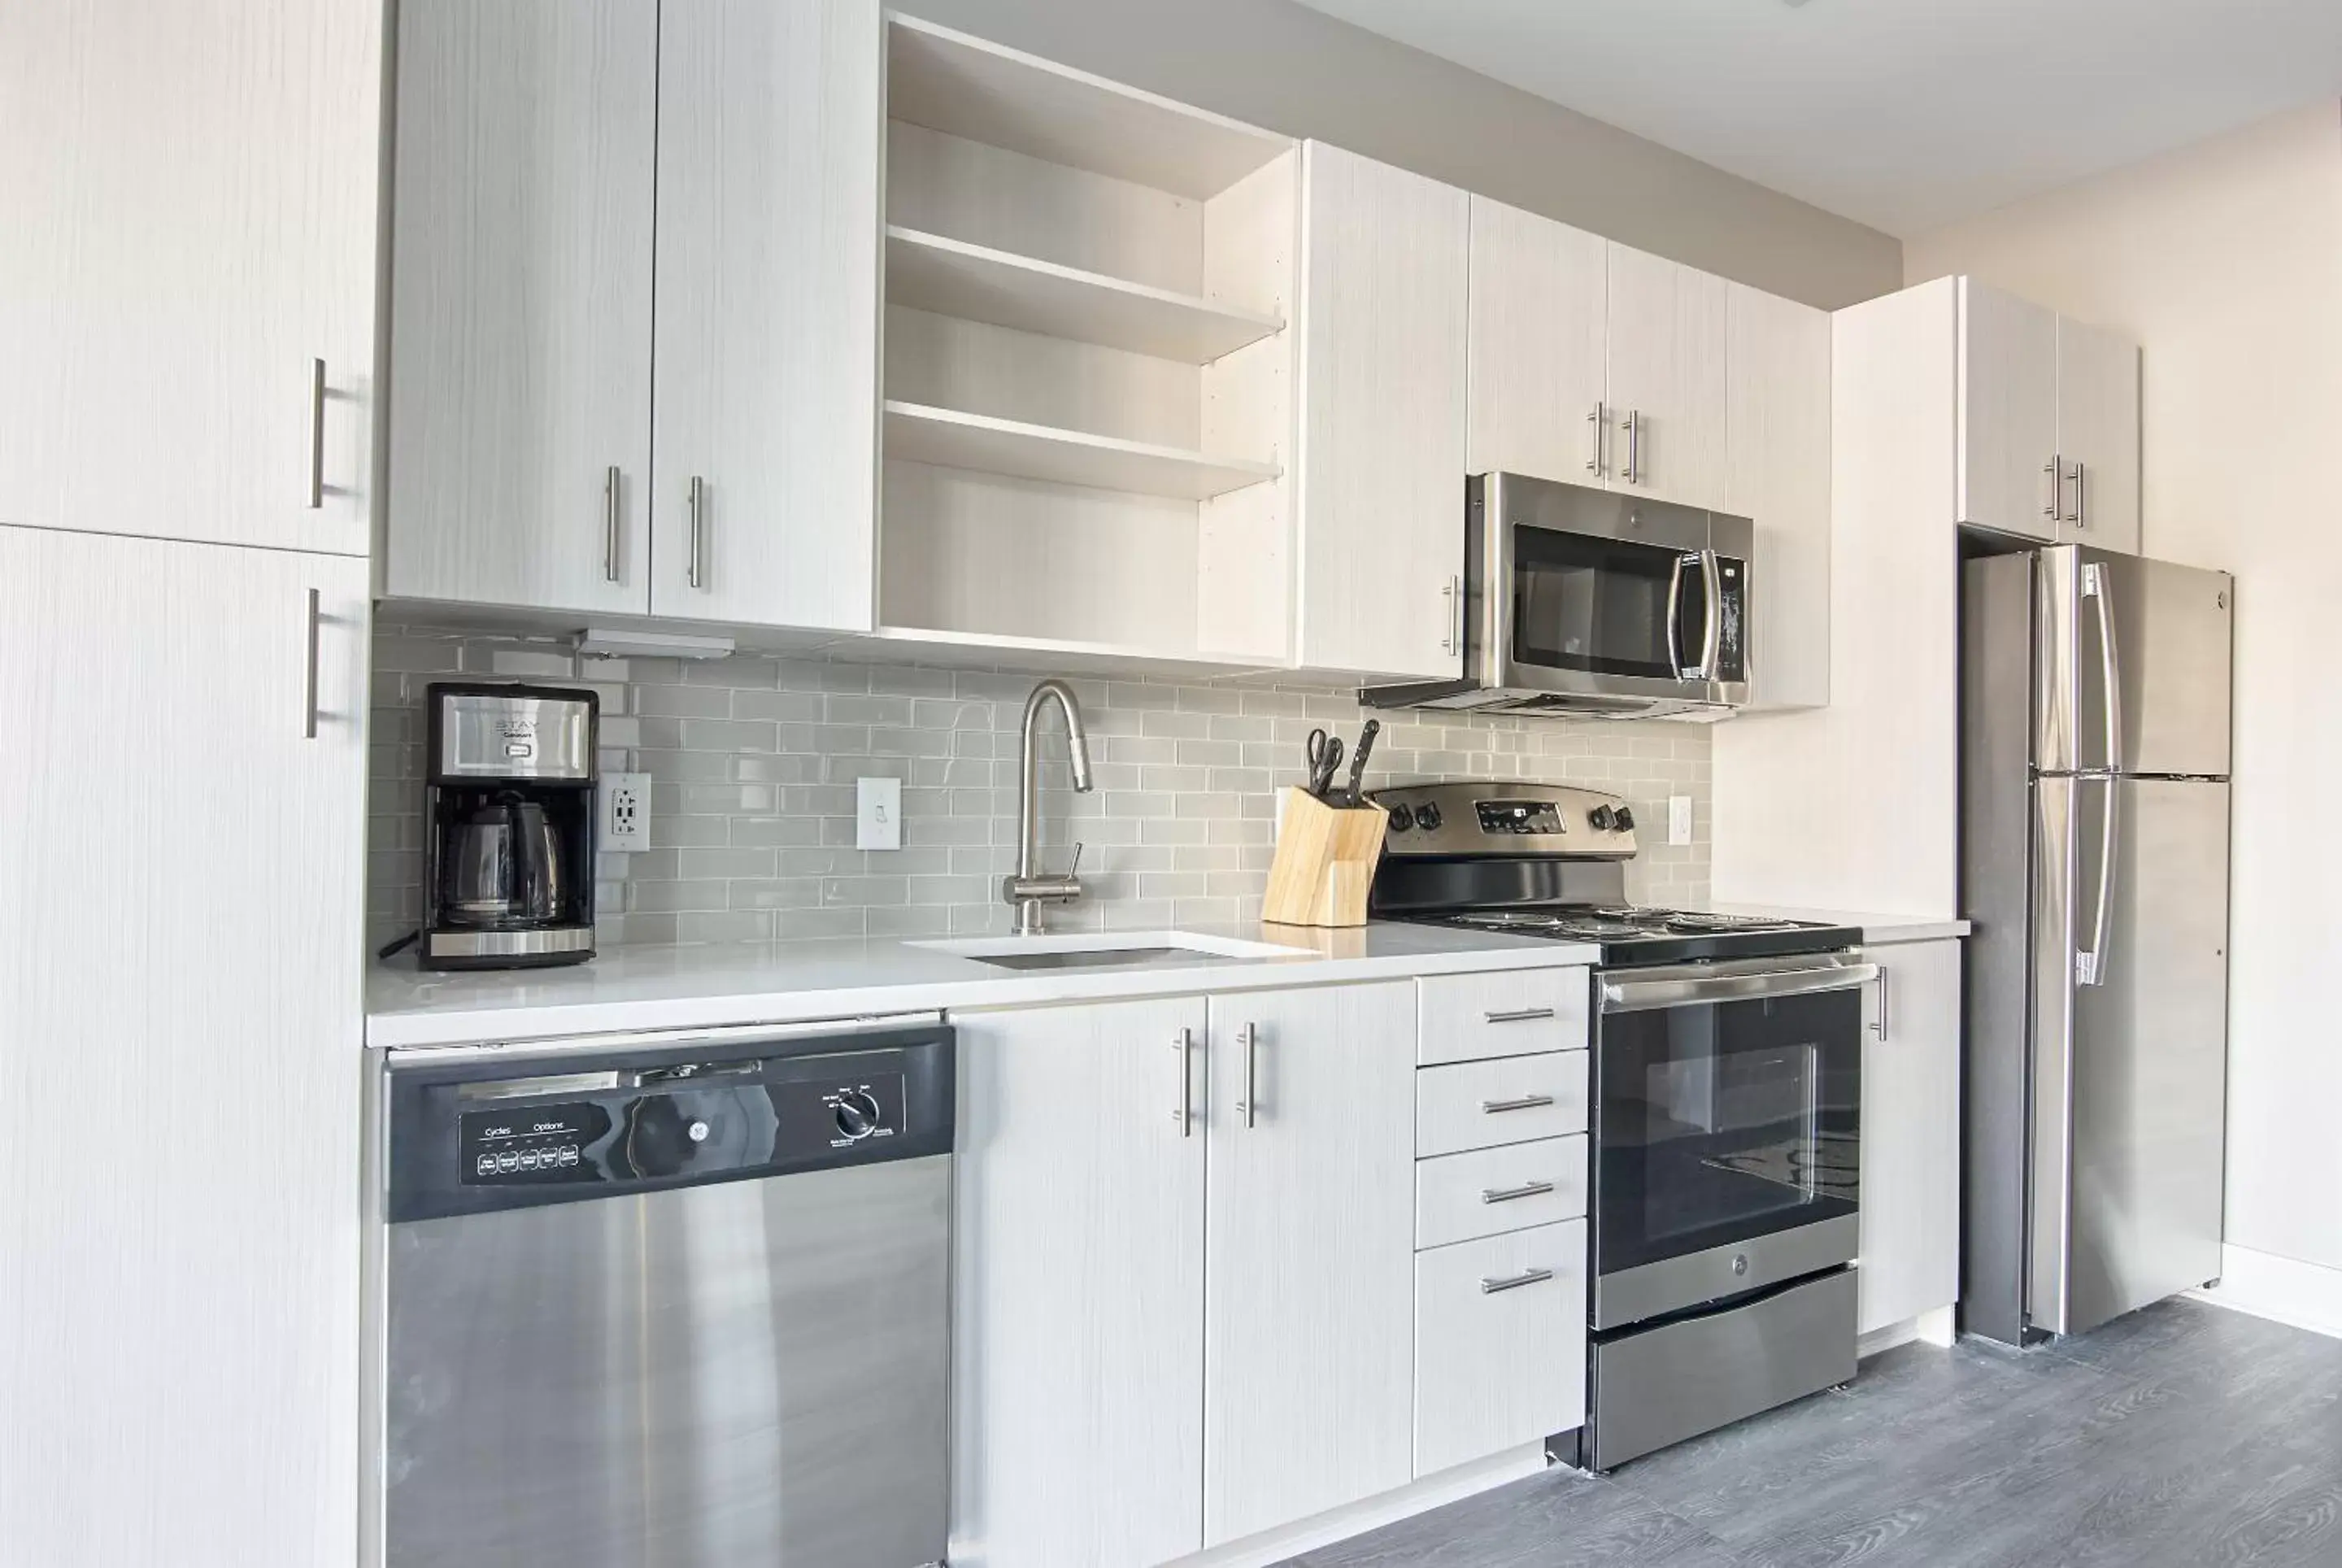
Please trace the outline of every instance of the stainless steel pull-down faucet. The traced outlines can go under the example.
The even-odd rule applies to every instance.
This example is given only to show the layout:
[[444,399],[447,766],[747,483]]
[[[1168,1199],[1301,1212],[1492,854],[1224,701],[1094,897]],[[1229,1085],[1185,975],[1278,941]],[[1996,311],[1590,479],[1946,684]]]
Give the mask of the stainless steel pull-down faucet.
[[1062,680],[1053,678],[1038,682],[1027,699],[1022,726],[1022,768],[1019,811],[1019,850],[1016,872],[1003,879],[1002,897],[1016,911],[1013,930],[1021,936],[1041,933],[1044,904],[1070,902],[1080,898],[1084,889],[1076,873],[1082,846],[1076,842],[1072,863],[1062,876],[1038,872],[1038,759],[1036,748],[1037,718],[1045,705],[1053,699],[1062,709],[1067,730],[1074,789],[1083,793],[1094,788],[1086,730],[1074,691]]

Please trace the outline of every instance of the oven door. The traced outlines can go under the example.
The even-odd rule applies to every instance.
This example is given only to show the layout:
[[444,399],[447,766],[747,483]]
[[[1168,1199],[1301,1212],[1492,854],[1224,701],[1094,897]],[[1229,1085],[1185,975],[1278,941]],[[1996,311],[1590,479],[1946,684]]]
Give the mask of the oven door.
[[1862,989],[1877,972],[1856,953],[1605,972],[1597,985],[1594,1187],[1595,1329],[1610,1329],[1767,1287],[1853,1261],[1857,1237]]

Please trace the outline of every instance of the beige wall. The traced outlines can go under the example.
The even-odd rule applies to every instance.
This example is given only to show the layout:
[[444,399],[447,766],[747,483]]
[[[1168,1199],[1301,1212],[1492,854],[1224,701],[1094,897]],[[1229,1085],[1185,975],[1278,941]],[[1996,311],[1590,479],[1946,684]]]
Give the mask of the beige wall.
[[1292,136],[1316,137],[1758,287],[1829,309],[1894,290],[1900,285],[1901,248],[1897,240],[1461,67],[1285,0],[905,0],[905,12]]
[[2342,1269],[2342,1036],[2333,990],[2342,962],[2342,716],[2335,692],[2333,651],[2342,636],[2342,110],[2328,103],[1908,241],[1906,275],[1912,282],[1964,270],[2060,310],[2127,332],[2143,343],[2143,547],[2153,557],[2230,570],[2238,577],[2236,681],[2228,1241],[2258,1251]]

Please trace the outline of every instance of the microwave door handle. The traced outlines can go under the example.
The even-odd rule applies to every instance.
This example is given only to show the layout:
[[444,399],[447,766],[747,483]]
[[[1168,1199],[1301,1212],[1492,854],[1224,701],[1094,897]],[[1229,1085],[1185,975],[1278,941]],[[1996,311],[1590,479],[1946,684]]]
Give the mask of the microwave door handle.
[[1704,678],[1712,683],[1718,680],[1723,633],[1724,606],[1718,553],[1712,548],[1701,552],[1706,618],[1706,628],[1700,669]]
[[1679,630],[1681,600],[1686,558],[1678,554],[1674,560],[1665,614],[1666,647],[1670,668],[1675,679],[1679,681],[1686,678],[1682,658]]

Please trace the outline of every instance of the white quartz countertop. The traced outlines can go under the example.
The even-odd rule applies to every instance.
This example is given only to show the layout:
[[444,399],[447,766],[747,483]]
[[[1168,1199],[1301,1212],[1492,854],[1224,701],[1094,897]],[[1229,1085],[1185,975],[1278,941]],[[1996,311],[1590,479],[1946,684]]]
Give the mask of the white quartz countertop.
[[1032,970],[1006,970],[908,939],[857,939],[609,950],[585,964],[553,969],[435,973],[420,970],[411,954],[377,963],[368,976],[368,1045],[401,1049],[475,1045],[634,1030],[712,1028],[1206,991],[1224,991],[1450,973],[1591,964],[1599,955],[1593,946],[1422,925],[1375,922],[1360,928],[1327,930],[1267,925],[1183,928],[1181,932],[1082,933],[1090,940],[1126,942],[1196,935],[1237,949],[1266,942],[1284,950],[1135,968]]
[[1745,902],[1719,901],[1706,905],[1709,913],[1761,916],[1861,928],[1866,943],[1881,944],[1966,937],[1971,931],[1970,922],[1963,919],[1813,909]]

